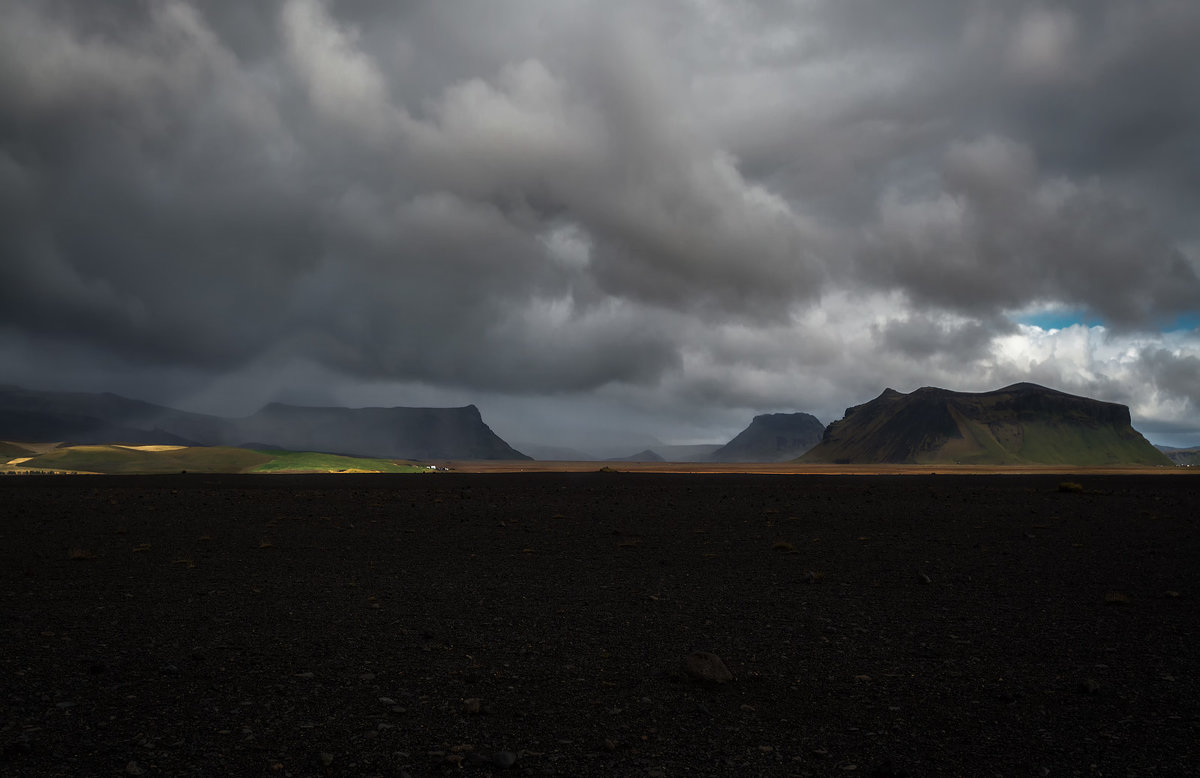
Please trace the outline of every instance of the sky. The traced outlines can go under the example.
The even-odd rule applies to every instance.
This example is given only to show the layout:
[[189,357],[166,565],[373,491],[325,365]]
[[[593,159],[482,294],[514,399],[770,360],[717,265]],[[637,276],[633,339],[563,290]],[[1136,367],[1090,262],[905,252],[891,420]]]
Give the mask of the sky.
[[508,0],[0,1],[0,381],[38,389],[108,391],[196,411],[245,416],[267,401],[360,406],[479,406],[491,428],[511,443],[726,442],[760,412],[808,411],[827,424],[888,388],[985,391],[1023,380],[1130,406],[1135,427],[1159,444],[1200,445],[1200,70],[1194,65],[1200,7],[1194,0],[990,2],[962,0]]

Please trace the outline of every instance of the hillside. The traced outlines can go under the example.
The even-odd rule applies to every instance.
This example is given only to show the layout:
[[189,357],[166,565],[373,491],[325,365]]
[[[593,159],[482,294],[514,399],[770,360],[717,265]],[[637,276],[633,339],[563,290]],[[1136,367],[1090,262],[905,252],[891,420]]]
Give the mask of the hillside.
[[777,462],[795,459],[821,442],[825,428],[818,419],[808,413],[776,413],[756,416],[748,427],[726,444],[709,455],[709,460],[716,462]]
[[218,417],[185,412],[108,393],[58,392],[29,390],[10,385],[0,386],[0,438],[21,441],[68,441],[81,444],[186,445],[199,442],[209,444],[224,442],[226,421]]
[[991,392],[965,393],[926,386],[907,395],[888,389],[871,402],[848,408],[844,418],[829,425],[820,444],[799,459],[803,462],[857,464],[885,463],[938,464],[959,463],[985,465],[1031,464],[1096,466],[1101,465],[1172,465],[1171,461],[1131,426],[1128,407],[1068,394],[1032,384],[1020,383]]

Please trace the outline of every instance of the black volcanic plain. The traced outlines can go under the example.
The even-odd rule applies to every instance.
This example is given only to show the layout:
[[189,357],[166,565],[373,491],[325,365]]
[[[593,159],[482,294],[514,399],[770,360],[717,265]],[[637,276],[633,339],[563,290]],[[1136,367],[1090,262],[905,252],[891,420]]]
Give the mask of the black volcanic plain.
[[[9,776],[146,775],[402,775],[723,776],[1195,775],[1200,769],[1199,491],[1186,469],[1165,476],[1078,475],[1073,487],[1060,476],[871,476],[640,475],[624,473],[374,476],[0,477],[0,773]],[[683,660],[696,649],[718,654],[735,678],[715,686],[688,678]]]

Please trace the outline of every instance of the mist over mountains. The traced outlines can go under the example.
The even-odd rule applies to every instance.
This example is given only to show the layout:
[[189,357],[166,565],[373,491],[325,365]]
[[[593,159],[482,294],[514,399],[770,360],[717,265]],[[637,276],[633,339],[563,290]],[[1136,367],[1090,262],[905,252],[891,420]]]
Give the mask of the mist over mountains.
[[529,459],[526,455],[509,446],[485,424],[479,411],[474,405],[457,408],[328,408],[296,406],[272,403],[246,418],[228,418],[191,413],[109,394],[32,391],[9,386],[0,388],[0,439],[100,443],[246,446],[422,460],[433,459]]

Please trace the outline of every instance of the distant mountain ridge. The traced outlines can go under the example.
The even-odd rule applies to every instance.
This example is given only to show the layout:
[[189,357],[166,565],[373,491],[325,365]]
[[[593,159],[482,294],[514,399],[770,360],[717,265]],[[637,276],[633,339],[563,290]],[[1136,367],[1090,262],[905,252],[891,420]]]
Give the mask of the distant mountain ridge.
[[816,417],[806,413],[774,413],[755,416],[749,426],[726,444],[709,455],[709,460],[716,462],[780,462],[797,458],[821,442],[826,427]]
[[1195,446],[1183,448],[1164,446],[1155,446],[1161,451],[1170,459],[1178,465],[1191,467],[1200,466],[1200,446]]
[[1171,461],[1132,427],[1127,406],[1072,395],[1025,382],[982,394],[958,392],[927,386],[906,395],[888,388],[875,400],[847,409],[844,418],[829,425],[821,442],[801,458],[803,462],[848,464],[903,463],[911,464],[948,463],[999,465],[1023,464],[1106,465],[1171,465]]
[[206,445],[239,446],[251,441],[258,447],[408,459],[529,459],[497,436],[483,421],[480,411],[473,404],[460,408],[321,408],[270,403],[251,416],[239,419],[196,414],[109,394],[35,391],[4,385],[0,389],[0,440],[29,441],[65,441],[84,444],[122,443],[132,445]]

